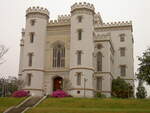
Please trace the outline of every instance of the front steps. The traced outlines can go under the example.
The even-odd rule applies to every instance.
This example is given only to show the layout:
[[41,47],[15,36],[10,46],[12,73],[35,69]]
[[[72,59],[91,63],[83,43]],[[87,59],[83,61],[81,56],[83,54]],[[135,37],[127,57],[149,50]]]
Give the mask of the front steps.
[[28,99],[18,106],[14,107],[9,110],[3,113],[23,113],[24,110],[25,112],[25,110],[34,106],[38,104],[36,103],[38,103],[44,98],[42,97],[32,97]]

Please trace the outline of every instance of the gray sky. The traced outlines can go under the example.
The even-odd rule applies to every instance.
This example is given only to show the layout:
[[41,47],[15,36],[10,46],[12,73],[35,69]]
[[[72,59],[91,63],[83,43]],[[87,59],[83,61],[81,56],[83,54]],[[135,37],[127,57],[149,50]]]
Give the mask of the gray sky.
[[[19,44],[21,37],[21,28],[25,26],[25,11],[28,7],[33,6],[42,6],[46,8],[50,11],[50,17],[51,19],[55,19],[58,15],[65,14],[69,14],[70,12],[70,6],[76,2],[80,1],[85,2],[82,0],[0,0],[0,44],[3,44],[9,48],[9,50],[6,56],[5,55],[6,62],[2,65],[0,67],[0,75],[7,76],[17,76],[18,72],[19,64]],[[138,66],[137,56],[141,56],[143,51],[149,46],[150,46],[150,35],[148,27],[150,26],[150,0],[84,0],[93,4],[94,4],[96,11],[101,13],[102,18],[104,22],[121,21],[125,21],[132,20],[133,22],[133,26],[134,46],[134,55],[135,73]]]

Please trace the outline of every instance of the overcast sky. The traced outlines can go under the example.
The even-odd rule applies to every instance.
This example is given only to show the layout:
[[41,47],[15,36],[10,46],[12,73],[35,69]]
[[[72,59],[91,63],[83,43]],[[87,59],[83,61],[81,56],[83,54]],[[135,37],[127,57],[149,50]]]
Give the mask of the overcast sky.
[[[44,7],[48,9],[50,13],[50,19],[56,19],[58,14],[59,15],[64,14],[69,14],[70,12],[70,6],[76,2],[80,1],[85,2],[82,0],[0,0],[0,44],[4,44],[5,46],[9,48],[9,50],[6,56],[5,55],[6,62],[2,65],[0,67],[0,75],[7,76],[17,76],[18,72],[19,64],[19,49],[20,51],[19,45],[21,37],[21,30],[25,25],[25,11],[28,7],[33,6],[40,6]],[[134,47],[134,56],[135,72],[136,72],[138,65],[137,56],[141,56],[143,51],[149,46],[150,46],[150,32],[149,28],[150,24],[150,0],[84,0],[87,2],[94,4],[96,11],[96,12],[100,12],[101,15],[104,22],[125,21],[127,21],[132,20],[133,24]]]

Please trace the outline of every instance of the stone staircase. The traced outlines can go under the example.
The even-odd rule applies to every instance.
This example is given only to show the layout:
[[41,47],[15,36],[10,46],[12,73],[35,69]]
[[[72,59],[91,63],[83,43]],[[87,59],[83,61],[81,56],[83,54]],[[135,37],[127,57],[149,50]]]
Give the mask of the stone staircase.
[[14,107],[6,112],[3,113],[21,113],[27,108],[33,107],[35,105],[44,97],[31,97],[31,98],[24,102],[24,103],[17,107]]

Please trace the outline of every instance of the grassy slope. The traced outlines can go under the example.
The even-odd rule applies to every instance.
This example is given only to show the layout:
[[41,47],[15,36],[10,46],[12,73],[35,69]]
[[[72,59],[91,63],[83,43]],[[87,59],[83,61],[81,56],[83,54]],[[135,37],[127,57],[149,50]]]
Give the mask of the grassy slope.
[[18,104],[26,98],[17,98],[7,97],[3,97],[5,98],[0,98],[0,113],[1,113],[5,110],[10,107]]
[[145,100],[127,99],[101,99],[95,98],[91,99],[77,98],[63,98],[59,99],[55,98],[49,98],[47,99],[35,108],[33,108],[26,113],[150,113],[150,100]]

